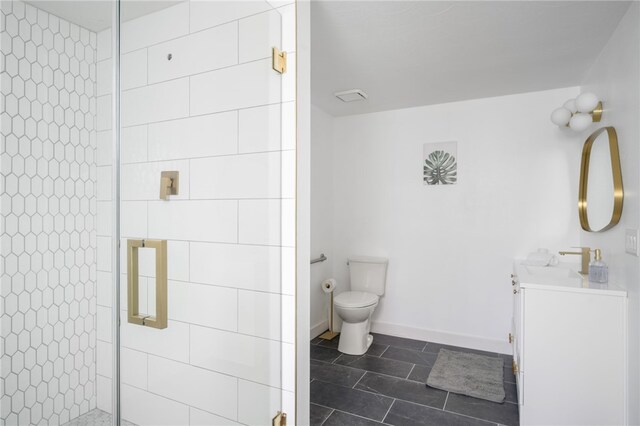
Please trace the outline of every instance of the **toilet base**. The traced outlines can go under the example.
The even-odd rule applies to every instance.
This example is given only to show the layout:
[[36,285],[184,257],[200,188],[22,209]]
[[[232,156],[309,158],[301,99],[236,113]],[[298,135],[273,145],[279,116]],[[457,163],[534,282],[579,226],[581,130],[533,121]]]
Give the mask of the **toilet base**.
[[342,353],[350,355],[362,355],[367,352],[373,341],[373,336],[369,332],[369,320],[358,323],[351,323],[343,322],[339,341],[338,350]]

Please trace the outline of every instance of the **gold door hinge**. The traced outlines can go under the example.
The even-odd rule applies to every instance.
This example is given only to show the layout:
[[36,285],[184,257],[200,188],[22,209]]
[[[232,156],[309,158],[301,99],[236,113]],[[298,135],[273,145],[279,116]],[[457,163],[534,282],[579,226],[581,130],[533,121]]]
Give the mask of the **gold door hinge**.
[[272,426],[286,426],[287,415],[283,412],[279,411],[278,412],[272,421]]
[[513,341],[513,337],[511,333],[510,332],[508,336],[509,342],[510,343],[514,342]]
[[518,374],[518,366],[516,362],[514,361],[513,360],[512,366],[512,370],[514,375]]
[[286,72],[287,64],[287,53],[279,50],[277,47],[272,47],[272,66],[274,70],[282,74]]

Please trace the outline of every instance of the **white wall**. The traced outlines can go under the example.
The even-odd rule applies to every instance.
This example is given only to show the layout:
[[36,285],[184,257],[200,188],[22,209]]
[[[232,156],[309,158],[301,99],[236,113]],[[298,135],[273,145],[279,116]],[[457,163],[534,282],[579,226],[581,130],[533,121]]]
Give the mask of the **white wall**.
[[322,252],[327,256],[327,261],[311,265],[310,294],[312,303],[310,307],[311,333],[312,338],[325,331],[328,327],[328,296],[321,290],[321,282],[333,275],[334,254],[333,247],[333,219],[334,215],[333,192],[333,118],[317,107],[311,106],[311,130],[313,137],[311,148],[311,258],[318,258]]
[[[140,425],[173,424],[267,424],[281,407],[294,419],[295,355],[295,68],[295,5],[280,1],[275,9],[266,1],[245,2],[189,1],[124,23],[122,30],[122,220],[122,272],[126,272],[126,238],[168,239],[168,328],[159,330],[127,323],[126,275],[121,275],[121,349],[122,417]],[[98,408],[111,411],[111,317],[110,208],[111,200],[110,45],[110,34],[106,31],[98,36],[98,103],[99,109],[98,170]],[[153,314],[154,272],[149,256],[141,257],[141,312]],[[180,174],[180,191],[167,201],[159,200],[160,171],[177,170]],[[289,53],[288,72],[282,76],[271,68],[271,46],[280,46]]]
[[8,425],[45,424],[58,425],[95,408],[96,290],[95,250],[96,246],[95,216],[96,212],[95,133],[96,34],[20,1],[2,1],[2,33],[1,116],[2,150],[0,163],[2,178],[0,201],[2,207],[1,350],[0,423]]
[[[595,92],[603,101],[605,111],[601,126],[611,125],[617,129],[625,194],[623,212],[620,223],[612,229],[603,233],[581,233],[581,245],[602,249],[604,259],[609,265],[610,282],[614,282],[627,289],[629,300],[629,350],[628,355],[630,372],[629,377],[629,424],[640,424],[640,407],[637,402],[640,398],[640,258],[625,253],[624,239],[625,229],[638,229],[640,225],[640,200],[638,196],[640,189],[640,127],[638,119],[640,115],[640,4],[634,2],[589,72],[581,90]],[[588,135],[588,131],[583,135],[583,140]]]
[[[374,331],[504,352],[509,352],[507,337],[510,330],[512,296],[510,278],[512,260],[542,246],[554,250],[580,243],[576,208],[579,160],[579,149],[574,136],[549,124],[549,111],[577,93],[577,87],[338,118],[333,119],[333,271],[341,291],[348,288],[347,256],[354,254],[384,256],[390,259],[386,292],[374,317]],[[453,186],[425,187],[422,181],[423,143],[458,140],[459,183]],[[313,136],[313,145],[322,139],[316,132]]]

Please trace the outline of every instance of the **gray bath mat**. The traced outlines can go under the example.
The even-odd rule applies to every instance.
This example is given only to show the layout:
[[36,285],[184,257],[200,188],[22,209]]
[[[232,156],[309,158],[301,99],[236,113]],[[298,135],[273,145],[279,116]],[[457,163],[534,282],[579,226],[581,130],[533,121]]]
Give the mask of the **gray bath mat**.
[[503,381],[503,359],[473,354],[441,349],[427,380],[427,385],[434,388],[500,403],[504,402],[505,396]]

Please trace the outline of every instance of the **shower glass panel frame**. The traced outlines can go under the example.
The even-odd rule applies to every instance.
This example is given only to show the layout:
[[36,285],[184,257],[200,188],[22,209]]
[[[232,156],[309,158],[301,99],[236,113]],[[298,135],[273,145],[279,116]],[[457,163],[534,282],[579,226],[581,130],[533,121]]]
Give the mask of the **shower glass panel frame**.
[[111,287],[112,291],[111,306],[112,335],[111,396],[112,400],[111,407],[111,422],[113,426],[120,426],[122,418],[121,409],[120,373],[121,375],[120,358],[121,349],[120,340],[120,313],[121,309],[120,286],[120,278],[121,264],[119,255],[120,251],[120,169],[121,161],[120,157],[121,137],[121,91],[120,80],[121,76],[120,53],[121,27],[121,0],[114,0],[112,8],[111,40],[112,76],[112,86],[111,90],[112,96],[111,110],[112,116],[112,175],[111,218],[112,222],[111,245],[112,258],[111,267]]
[[[112,39],[113,76],[112,93],[112,227],[112,288],[112,423],[154,424],[157,420],[144,414],[154,411],[169,423],[236,421],[240,423],[267,424],[280,410],[287,413],[289,424],[295,423],[295,12],[295,2],[188,0],[131,20],[123,21],[123,3],[119,0],[113,6]],[[168,326],[160,330],[127,322],[127,257],[122,254],[131,238],[168,240]],[[170,146],[133,164],[122,157],[135,141],[122,133],[145,128],[148,150],[161,143],[153,137],[178,131],[175,143],[195,151],[185,153]],[[137,102],[151,107],[144,98],[174,91],[173,106],[183,101],[180,85],[187,81],[188,107],[182,114],[177,108],[159,118],[152,113],[132,118],[142,109],[126,103],[143,91]],[[129,77],[125,62],[136,52],[144,52],[148,75],[143,85],[122,87],[123,80]],[[179,171],[180,187],[178,194],[159,201],[160,171]],[[141,272],[145,267],[140,257],[140,300],[153,298],[155,276]],[[272,47],[287,52],[287,71],[281,75],[273,69]],[[165,35],[150,41],[134,40],[136,24]],[[147,204],[142,230],[131,231],[130,218],[135,216],[137,207]],[[131,195],[131,173],[146,168],[151,168],[152,177],[140,171],[139,185],[144,195]],[[131,382],[128,371],[147,368],[146,382]],[[177,273],[178,253],[188,257],[186,275]],[[205,308],[197,301],[207,299],[210,311],[225,310],[222,315],[199,315]],[[195,222],[201,228],[196,236],[180,223]],[[233,234],[221,231],[216,222],[235,229]],[[168,219],[160,231],[154,216]],[[206,146],[191,143],[206,134]],[[188,353],[166,349],[187,345]],[[147,314],[154,315],[152,304],[147,301]],[[182,33],[179,29],[186,18],[189,22]],[[207,220],[193,213],[204,210]],[[141,343],[132,345],[132,332]],[[207,45],[218,51],[213,56]],[[230,145],[225,138],[236,139]]]
[[[278,411],[285,411],[290,425],[296,420],[296,89],[295,0],[236,0],[132,1],[111,0],[84,2],[2,1],[0,82],[2,91],[0,173],[1,228],[0,373],[0,422],[4,425],[110,423],[114,425],[269,424]],[[272,48],[286,52],[287,68],[283,75],[273,68]],[[178,190],[161,196],[161,184]]]

